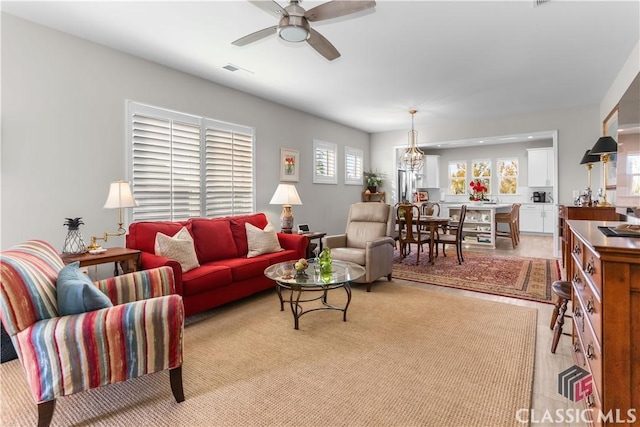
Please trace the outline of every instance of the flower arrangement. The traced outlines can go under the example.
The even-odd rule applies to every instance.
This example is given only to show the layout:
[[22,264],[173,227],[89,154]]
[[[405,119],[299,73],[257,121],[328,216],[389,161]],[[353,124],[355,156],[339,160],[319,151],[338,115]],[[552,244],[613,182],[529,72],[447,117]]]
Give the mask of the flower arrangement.
[[294,175],[295,171],[295,158],[293,157],[286,157],[285,160],[285,171],[286,175]]
[[469,198],[469,200],[474,201],[486,201],[490,200],[484,195],[489,191],[487,187],[482,183],[480,179],[473,179],[469,184],[471,191]]
[[368,186],[371,187],[377,187],[381,185],[385,176],[384,173],[383,173],[376,171],[365,171],[364,173],[364,177]]

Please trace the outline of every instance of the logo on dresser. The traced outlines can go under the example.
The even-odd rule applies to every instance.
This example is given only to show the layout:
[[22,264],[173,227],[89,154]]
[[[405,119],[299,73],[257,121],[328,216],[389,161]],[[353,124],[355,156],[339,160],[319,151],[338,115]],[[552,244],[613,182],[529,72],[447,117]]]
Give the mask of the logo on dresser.
[[558,376],[558,393],[574,402],[578,402],[592,394],[593,390],[593,382],[592,375],[587,371],[576,365],[575,365],[561,372]]

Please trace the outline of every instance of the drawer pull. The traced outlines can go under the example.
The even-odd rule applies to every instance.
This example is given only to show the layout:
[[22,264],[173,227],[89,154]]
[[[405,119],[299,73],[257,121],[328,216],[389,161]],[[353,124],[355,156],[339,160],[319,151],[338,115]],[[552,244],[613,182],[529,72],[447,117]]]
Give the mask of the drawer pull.
[[586,308],[589,313],[589,314],[593,314],[595,311],[595,307],[593,298],[590,297],[586,304]]
[[575,284],[573,285],[577,285],[581,283],[580,275],[577,273],[575,273],[572,282]]
[[592,359],[595,357],[595,353],[592,343],[588,344],[586,352],[586,355],[588,359]]
[[576,319],[580,317],[581,317],[581,310],[579,306],[576,306],[574,309],[573,314]]
[[595,271],[595,264],[593,258],[591,258],[587,264],[585,268],[585,271],[592,276]]
[[580,353],[581,351],[579,343],[576,340],[573,344],[575,354],[576,353]]
[[592,393],[586,397],[586,406],[590,408],[594,407],[595,405],[595,401]]
[[579,254],[581,253],[581,249],[579,244],[577,244],[574,246],[573,253],[578,255]]

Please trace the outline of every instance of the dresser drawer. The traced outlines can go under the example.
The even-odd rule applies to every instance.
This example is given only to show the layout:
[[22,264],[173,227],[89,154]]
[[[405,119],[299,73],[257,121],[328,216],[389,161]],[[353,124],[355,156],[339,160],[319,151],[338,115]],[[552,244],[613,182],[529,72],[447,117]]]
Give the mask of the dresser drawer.
[[600,347],[602,344],[602,307],[600,299],[595,293],[590,283],[585,277],[585,273],[581,271],[577,271],[572,279],[573,293],[574,297],[573,304],[575,322],[580,325],[579,332],[584,332],[586,327],[590,324]]
[[590,327],[585,323],[584,333],[582,333],[576,328],[574,332],[574,357],[576,364],[592,374],[593,382],[593,393],[597,395],[602,385],[602,358],[600,345],[594,337]]
[[590,248],[585,246],[583,248],[582,271],[584,271],[585,275],[593,283],[595,292],[601,299],[602,291],[602,279],[601,260]]

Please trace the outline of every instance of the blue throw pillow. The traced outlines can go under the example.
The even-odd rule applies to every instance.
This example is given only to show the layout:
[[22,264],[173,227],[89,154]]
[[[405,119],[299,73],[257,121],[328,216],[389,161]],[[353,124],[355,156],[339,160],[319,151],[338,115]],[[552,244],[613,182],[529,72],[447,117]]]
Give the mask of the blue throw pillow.
[[79,268],[79,262],[77,261],[67,265],[61,270],[57,279],[57,295],[58,311],[60,315],[68,315],[77,314],[114,306],[109,298],[96,287],[87,275],[82,272]]

